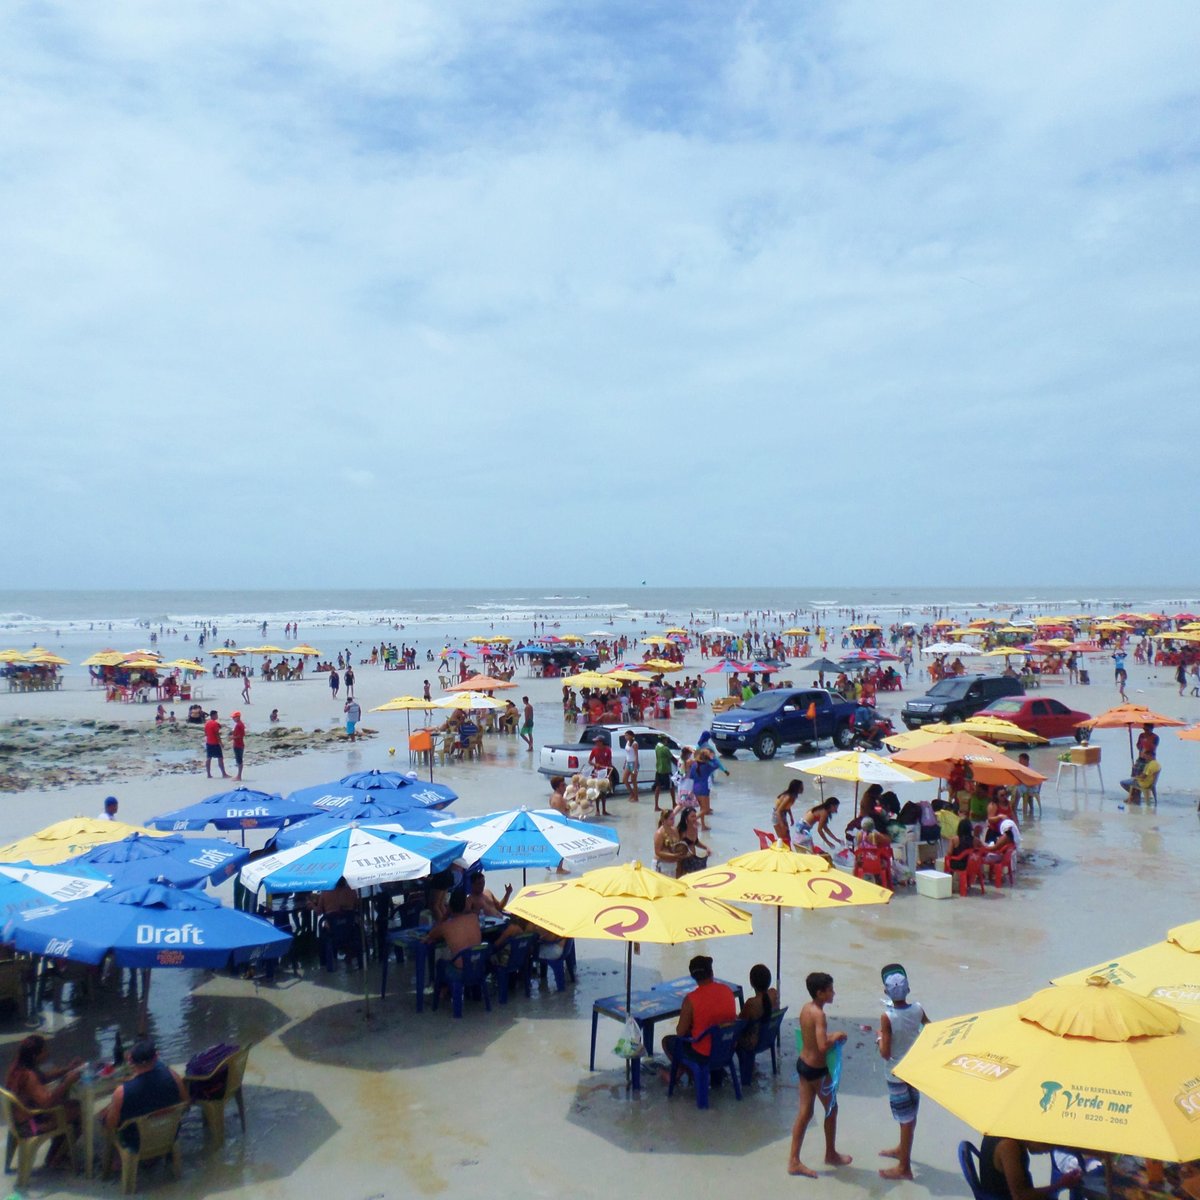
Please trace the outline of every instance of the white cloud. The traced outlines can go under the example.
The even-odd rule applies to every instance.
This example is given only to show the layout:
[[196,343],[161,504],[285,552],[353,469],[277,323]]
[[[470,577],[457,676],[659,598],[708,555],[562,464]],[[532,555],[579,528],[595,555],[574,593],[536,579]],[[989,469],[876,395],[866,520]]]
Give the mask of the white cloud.
[[[262,553],[301,528],[336,545],[340,564],[378,571],[378,533],[402,497],[408,564],[427,554],[432,582],[478,583],[476,555],[447,555],[444,532],[501,517],[514,536],[487,582],[622,580],[620,553],[599,564],[587,529],[599,509],[615,530],[654,517],[679,580],[881,582],[1164,578],[1173,571],[1135,513],[1068,557],[1060,549],[1081,519],[1134,485],[1166,512],[1188,506],[1188,469],[1164,471],[1160,421],[1180,448],[1195,436],[1198,154],[1194,8],[1164,3],[1153,21],[1127,5],[694,5],[688,16],[654,6],[207,4],[127,3],[10,10],[0,28],[0,256],[0,343],[9,443],[23,447],[0,486],[6,512],[39,505],[41,529],[7,521],[0,550],[32,566],[29,584],[129,582],[121,545],[155,548],[143,583],[220,581],[196,551],[216,528],[254,528],[222,551],[266,586],[310,578],[309,563]],[[1031,540],[981,538],[975,510],[1039,531]],[[337,484],[351,489],[364,510],[347,526]],[[47,528],[57,530],[58,557],[31,554]],[[874,575],[863,575],[862,536],[874,545]],[[688,553],[696,534],[719,555]]]

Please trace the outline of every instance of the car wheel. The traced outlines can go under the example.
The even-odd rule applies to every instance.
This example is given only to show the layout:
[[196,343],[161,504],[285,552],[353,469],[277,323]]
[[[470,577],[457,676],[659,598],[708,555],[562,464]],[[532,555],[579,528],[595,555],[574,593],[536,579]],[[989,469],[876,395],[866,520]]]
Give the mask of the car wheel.
[[854,745],[854,732],[852,726],[848,723],[842,723],[834,730],[833,741],[837,749],[848,750]]
[[775,734],[771,732],[764,732],[758,736],[753,747],[755,755],[761,760],[770,760],[774,758],[778,749],[778,742]]
[[728,758],[734,758],[736,753],[736,748],[732,746],[718,743],[717,742],[716,747],[720,756]]

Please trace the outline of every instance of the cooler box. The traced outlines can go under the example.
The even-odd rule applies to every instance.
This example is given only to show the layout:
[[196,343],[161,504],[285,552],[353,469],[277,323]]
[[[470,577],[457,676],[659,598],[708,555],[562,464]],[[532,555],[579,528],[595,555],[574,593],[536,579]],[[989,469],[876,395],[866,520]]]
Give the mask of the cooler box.
[[917,870],[914,875],[918,894],[927,898],[938,899],[950,898],[952,893],[952,877],[950,873],[934,870]]
[[698,703],[695,698],[686,698],[686,709],[691,710],[697,709]]
[[1097,765],[1101,759],[1101,746],[1087,746],[1078,746],[1070,750],[1068,761],[1076,765]]

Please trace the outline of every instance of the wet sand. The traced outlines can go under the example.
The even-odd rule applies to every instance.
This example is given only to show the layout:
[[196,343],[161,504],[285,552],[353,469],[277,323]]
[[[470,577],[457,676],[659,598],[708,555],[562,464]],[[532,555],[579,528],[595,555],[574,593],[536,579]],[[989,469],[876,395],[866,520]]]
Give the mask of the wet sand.
[[[360,973],[313,971],[270,988],[196,972],[155,972],[150,1008],[164,1056],[177,1063],[215,1040],[256,1041],[247,1076],[249,1135],[244,1141],[234,1115],[223,1151],[206,1152],[195,1115],[185,1126],[183,1182],[151,1168],[142,1190],[162,1196],[366,1197],[502,1195],[610,1197],[619,1192],[671,1195],[685,1189],[791,1192],[824,1196],[961,1196],[967,1193],[955,1160],[956,1142],[974,1133],[928,1100],[922,1104],[914,1156],[917,1181],[895,1184],[878,1179],[878,1150],[896,1141],[874,1037],[880,1010],[879,967],[893,958],[906,963],[918,998],[936,1018],[1018,1000],[1058,974],[1159,939],[1171,925],[1198,917],[1193,897],[1200,749],[1163,729],[1159,808],[1125,810],[1115,784],[1129,763],[1125,730],[1100,731],[1106,793],[1054,792],[1058,746],[1033,750],[1033,764],[1047,774],[1042,818],[1024,825],[1028,861],[1019,868],[1016,889],[935,902],[902,890],[888,907],[839,914],[785,912],[782,999],[796,1016],[807,971],[828,969],[836,979],[830,1026],[850,1033],[842,1084],[840,1149],[855,1162],[816,1181],[786,1178],[787,1143],[796,1102],[792,1025],[788,1023],[779,1077],[762,1069],[739,1105],[727,1085],[701,1113],[687,1088],[670,1101],[651,1071],[640,1097],[625,1091],[623,1063],[610,1053],[621,1027],[601,1019],[596,1072],[587,1071],[591,1002],[623,988],[622,954],[608,944],[579,942],[579,982],[563,994],[538,990],[488,1014],[471,1003],[462,1022],[442,1010],[415,1014],[407,968],[392,973],[388,999],[364,1018]],[[122,818],[136,820],[210,795],[219,785],[194,772],[90,782],[0,796],[0,833],[7,841],[63,816],[98,813],[108,791],[120,796]],[[406,766],[405,715],[363,713],[378,739],[262,761],[248,754],[246,784],[285,792],[360,768]],[[519,738],[489,738],[485,760],[436,770],[462,797],[454,809],[461,815],[544,801],[545,783]],[[768,764],[743,755],[716,788],[711,844],[716,862],[757,845],[751,828],[765,825],[773,797],[792,776],[783,755]],[[635,987],[683,974],[692,953],[712,953],[720,976],[744,981],[753,962],[774,962],[774,913],[754,908],[755,936],[679,947],[646,946],[633,962]],[[289,722],[309,730],[335,728],[342,716],[321,679],[256,687],[254,705],[241,705],[237,681],[208,681],[206,707],[243,710],[253,733],[285,696]],[[109,1053],[116,1021],[129,1039],[133,1002],[108,991],[91,1004],[43,1017],[59,1057]],[[61,693],[0,696],[0,718],[75,722],[84,719],[152,724],[153,712],[104,704],[102,694],[74,681]],[[1200,715],[1200,700],[1177,697],[1169,672],[1132,667],[1129,699],[1190,719]],[[606,823],[621,830],[623,859],[649,859],[654,813],[647,796],[638,806],[617,798]],[[560,684],[518,678],[514,698],[530,693],[537,707],[534,744],[561,739]],[[1046,693],[1093,714],[1117,702],[1107,659],[1092,665],[1093,687],[1048,686]],[[423,673],[360,668],[358,692],[364,708],[418,688]],[[112,1185],[37,1172],[28,1195],[112,1194]],[[670,722],[675,735],[694,739],[706,718],[704,709]],[[810,1166],[821,1161],[820,1129],[813,1124],[803,1154]],[[886,697],[881,707],[894,713],[916,688],[916,671],[908,691]],[[10,1018],[0,1030],[6,1048],[27,1030]],[[930,785],[912,785],[900,798],[919,798]],[[721,691],[721,677],[708,676],[710,698]]]

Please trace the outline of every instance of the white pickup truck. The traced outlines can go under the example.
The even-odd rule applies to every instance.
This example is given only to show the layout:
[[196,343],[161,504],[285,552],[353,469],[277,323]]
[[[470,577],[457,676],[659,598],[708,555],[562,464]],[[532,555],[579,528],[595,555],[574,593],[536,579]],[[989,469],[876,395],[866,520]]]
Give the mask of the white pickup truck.
[[626,731],[633,731],[639,750],[639,785],[647,785],[652,781],[655,770],[655,749],[660,736],[664,737],[673,757],[677,760],[683,746],[667,732],[644,725],[612,724],[608,725],[590,725],[586,727],[579,743],[544,745],[540,752],[539,772],[544,775],[569,777],[575,774],[591,774],[589,759],[597,737],[612,749],[613,766],[619,778],[624,761],[622,746]]

